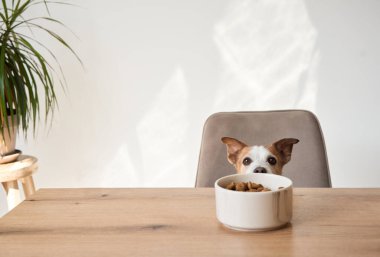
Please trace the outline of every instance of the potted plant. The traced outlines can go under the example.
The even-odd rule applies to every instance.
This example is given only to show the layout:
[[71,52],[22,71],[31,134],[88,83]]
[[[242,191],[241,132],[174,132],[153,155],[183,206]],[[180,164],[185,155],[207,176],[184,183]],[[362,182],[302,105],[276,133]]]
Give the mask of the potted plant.
[[[41,102],[44,101],[45,121],[53,117],[54,110],[57,105],[56,91],[57,77],[59,85],[64,87],[64,77],[62,71],[55,55],[41,42],[35,37],[33,32],[37,30],[47,33],[49,37],[65,47],[81,62],[79,58],[70,46],[60,35],[48,28],[50,24],[57,24],[64,27],[64,24],[50,16],[49,5],[54,4],[66,4],[66,3],[42,0],[2,0],[2,7],[0,11],[0,141],[0,156],[8,155],[15,151],[16,131],[21,130],[26,137],[30,127],[35,131],[38,122],[40,118],[41,107]],[[43,8],[47,15],[30,17],[33,13],[31,11],[32,8]],[[49,60],[53,60],[55,65],[53,65]],[[56,65],[58,69],[54,69]]]

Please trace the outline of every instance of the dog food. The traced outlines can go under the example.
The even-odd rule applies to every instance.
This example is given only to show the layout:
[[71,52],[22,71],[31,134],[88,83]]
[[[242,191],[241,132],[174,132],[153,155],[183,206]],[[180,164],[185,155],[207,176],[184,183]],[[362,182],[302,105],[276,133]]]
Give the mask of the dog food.
[[226,189],[237,191],[248,192],[264,192],[271,191],[271,189],[265,187],[261,184],[259,184],[252,182],[248,181],[250,182],[238,182],[240,183],[231,182],[231,183],[227,185]]

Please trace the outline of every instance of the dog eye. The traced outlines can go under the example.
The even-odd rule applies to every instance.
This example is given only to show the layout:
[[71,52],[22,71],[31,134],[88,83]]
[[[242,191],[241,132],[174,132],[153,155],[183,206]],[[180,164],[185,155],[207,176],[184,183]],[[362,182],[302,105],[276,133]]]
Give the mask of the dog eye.
[[250,158],[246,157],[245,159],[244,157],[243,164],[244,165],[246,166],[252,163],[252,160]]
[[275,165],[277,162],[275,158],[273,157],[269,157],[267,160],[267,162],[271,165]]

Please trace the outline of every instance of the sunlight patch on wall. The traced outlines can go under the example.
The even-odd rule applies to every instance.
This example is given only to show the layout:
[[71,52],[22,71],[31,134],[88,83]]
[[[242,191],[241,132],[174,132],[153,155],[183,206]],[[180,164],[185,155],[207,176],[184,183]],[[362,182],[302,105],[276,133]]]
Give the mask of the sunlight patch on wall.
[[[166,186],[177,185],[180,180],[181,173],[188,171],[187,162],[187,154],[184,142],[188,131],[189,122],[188,115],[188,91],[183,71],[179,68],[177,68],[167,83],[157,95],[155,100],[150,106],[149,110],[142,118],[137,127],[138,138],[140,143],[143,159],[143,172],[142,182],[144,181],[143,186]],[[177,182],[176,175],[179,178]]]
[[264,1],[233,1],[226,16],[215,26],[214,39],[221,54],[223,65],[223,73],[220,87],[217,93],[214,107],[215,111],[254,110],[299,108],[315,110],[316,103],[317,83],[315,74],[319,63],[319,55],[315,48],[317,33],[311,22],[304,4],[302,0],[285,1],[268,0]]
[[99,180],[101,183],[101,187],[134,187],[141,183],[140,179],[131,159],[128,150],[127,145],[123,144],[115,152],[114,158],[107,162],[107,165],[103,168],[104,172],[100,175],[102,176]]
[[[127,142],[120,145],[116,151],[112,159],[108,161],[98,179],[101,183],[101,187],[164,187],[177,186],[183,184],[181,178],[184,173],[188,172],[188,159],[184,142],[188,131],[188,93],[183,71],[178,67],[161,89],[152,103],[140,103],[148,105],[148,110],[141,118],[136,128],[139,147],[135,147]],[[142,162],[139,169],[132,159],[131,151],[141,151]]]

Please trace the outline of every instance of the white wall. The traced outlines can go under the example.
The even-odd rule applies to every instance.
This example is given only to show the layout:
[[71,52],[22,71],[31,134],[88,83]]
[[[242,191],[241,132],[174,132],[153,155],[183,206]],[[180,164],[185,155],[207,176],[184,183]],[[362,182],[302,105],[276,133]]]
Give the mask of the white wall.
[[259,110],[300,108],[314,111],[319,118],[325,135],[333,185],[337,187],[380,187],[380,172],[377,163],[380,141],[380,118],[377,98],[380,93],[380,0],[351,1],[347,0],[327,1],[295,0],[291,1],[163,0],[116,1],[84,0],[77,3],[84,8],[62,7],[52,9],[52,15],[61,19],[79,36],[80,41],[68,33],[63,32],[84,61],[85,70],[63,49],[52,44],[62,62],[70,89],[67,94],[59,93],[60,109],[49,132],[42,124],[35,140],[31,136],[26,143],[21,137],[17,147],[40,158],[40,169],[35,178],[37,187],[190,187],[194,184],[203,123],[210,114],[220,111]]

